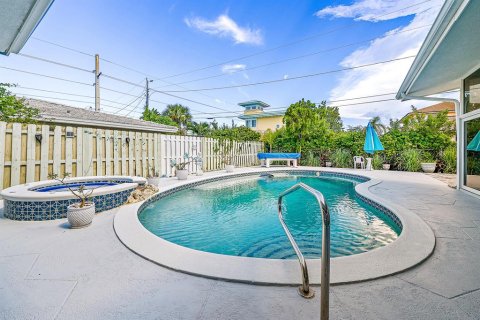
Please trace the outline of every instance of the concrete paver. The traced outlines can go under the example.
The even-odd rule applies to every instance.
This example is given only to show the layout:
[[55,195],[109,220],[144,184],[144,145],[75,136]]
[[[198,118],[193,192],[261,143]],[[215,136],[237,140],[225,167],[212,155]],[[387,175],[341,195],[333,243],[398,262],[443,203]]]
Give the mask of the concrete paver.
[[[298,295],[295,287],[258,286],[212,280],[176,272],[156,265],[134,254],[121,244],[114,233],[112,225],[116,209],[96,215],[93,226],[79,230],[68,230],[64,220],[41,222],[15,222],[0,217],[0,319],[319,319],[319,292],[313,300],[305,300]],[[480,295],[480,222],[479,199],[450,188],[441,182],[420,173],[406,173],[375,171],[367,174],[384,181],[369,190],[373,193],[409,208],[425,220],[435,231],[437,244],[434,252],[428,260],[412,269],[390,277],[362,283],[335,286],[331,288],[331,319],[478,319]]]

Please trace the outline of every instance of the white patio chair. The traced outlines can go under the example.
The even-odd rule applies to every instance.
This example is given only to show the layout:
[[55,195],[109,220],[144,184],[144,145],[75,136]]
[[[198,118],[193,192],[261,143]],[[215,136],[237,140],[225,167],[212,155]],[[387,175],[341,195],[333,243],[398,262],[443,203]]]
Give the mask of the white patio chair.
[[354,169],[357,169],[357,165],[361,165],[360,166],[361,169],[365,169],[365,162],[364,157],[360,156],[355,156],[353,157]]

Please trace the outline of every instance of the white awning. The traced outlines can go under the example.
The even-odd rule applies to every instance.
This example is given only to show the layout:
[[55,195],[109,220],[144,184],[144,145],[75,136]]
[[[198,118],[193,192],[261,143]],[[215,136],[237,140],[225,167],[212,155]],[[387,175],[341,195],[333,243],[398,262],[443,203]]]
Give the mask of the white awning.
[[402,99],[402,94],[416,96],[427,96],[458,88],[460,87],[460,81],[480,66],[480,0],[447,0],[441,10],[417,55],[397,94],[397,99]]
[[45,14],[54,0],[0,0],[0,54],[7,55],[11,53],[18,53],[22,48]]

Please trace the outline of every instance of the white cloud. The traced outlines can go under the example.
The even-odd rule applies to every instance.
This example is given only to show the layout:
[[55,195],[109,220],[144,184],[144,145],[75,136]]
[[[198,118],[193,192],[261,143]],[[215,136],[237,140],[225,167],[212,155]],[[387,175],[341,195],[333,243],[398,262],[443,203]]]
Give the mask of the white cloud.
[[261,45],[263,42],[263,38],[260,29],[252,29],[248,27],[241,27],[232,19],[228,15],[224,14],[219,16],[216,20],[210,21],[199,17],[189,18],[185,18],[185,22],[189,27],[194,28],[205,33],[215,35],[221,37],[229,37],[233,39],[235,43],[239,44],[241,43],[257,45]]
[[372,21],[379,21],[395,19],[396,18],[410,15],[417,14],[432,7],[433,6],[441,4],[441,1],[431,1],[405,0],[401,1],[395,0],[356,0],[353,4],[349,5],[328,6],[316,12],[315,15],[321,18],[325,17],[340,18],[354,18],[355,20]]
[[[390,31],[373,41],[367,46],[356,50],[343,59],[340,65],[346,68],[381,61],[394,59],[413,55],[417,53],[426,35],[428,28],[421,28],[406,32],[401,31],[413,29],[433,23],[439,8],[438,6],[426,11],[422,8],[417,8],[417,12],[411,22],[404,26]],[[330,93],[330,100],[340,100],[352,98],[393,92],[397,92],[414,58],[346,71],[339,77],[337,83]],[[366,118],[370,118],[374,115],[379,115],[385,121],[391,118],[400,118],[409,111],[412,104],[418,107],[422,107],[433,103],[417,101],[402,102],[398,101],[387,101],[375,103],[340,107],[340,113],[343,118],[358,119],[359,123],[364,122]],[[356,2],[350,6],[339,6],[346,13],[352,8],[365,8],[374,3],[378,3],[380,7],[385,2],[391,5],[391,1],[376,1],[366,0]],[[392,95],[368,98],[359,100],[344,101],[332,103],[332,105],[339,105],[394,98],[394,93]],[[361,16],[366,17],[366,11],[360,15],[355,15],[356,19]],[[403,7],[407,6],[407,1],[402,1]],[[332,6],[322,10],[333,10]]]
[[225,64],[227,65],[223,65],[221,69],[223,73],[230,74],[240,71],[245,70],[246,66],[245,64]]
[[288,79],[289,75],[287,74],[286,73],[283,77],[284,80]]

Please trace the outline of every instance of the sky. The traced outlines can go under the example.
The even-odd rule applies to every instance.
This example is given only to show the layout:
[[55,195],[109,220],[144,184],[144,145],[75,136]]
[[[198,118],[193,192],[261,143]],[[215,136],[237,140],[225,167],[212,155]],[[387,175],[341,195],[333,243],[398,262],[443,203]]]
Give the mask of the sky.
[[[166,104],[180,103],[189,107],[196,121],[212,121],[243,124],[236,116],[243,109],[236,104],[248,100],[261,100],[269,104],[272,110],[280,110],[303,98],[316,102],[327,100],[330,105],[338,106],[345,126],[366,125],[369,119],[378,115],[385,124],[391,118],[400,118],[410,110],[411,106],[422,107],[429,103],[419,101],[391,102],[444,1],[438,0],[418,0],[288,1],[284,0],[240,1],[205,0],[201,1],[151,0],[132,1],[104,0],[56,0],[19,55],[0,56],[0,66],[70,80],[66,81],[0,68],[0,82],[18,84],[12,91],[18,94],[84,108],[93,108],[94,54],[100,54],[102,111],[138,118],[145,104],[144,95],[145,77],[150,79],[151,96],[150,106],[162,110]],[[396,59],[400,60],[368,66],[364,65]],[[373,100],[389,100],[373,103],[363,103]],[[373,95],[377,97],[356,99]]]

